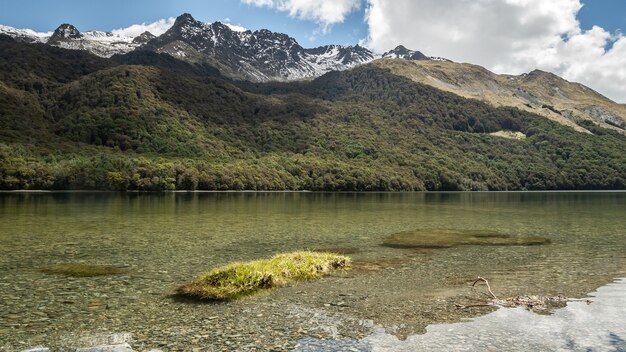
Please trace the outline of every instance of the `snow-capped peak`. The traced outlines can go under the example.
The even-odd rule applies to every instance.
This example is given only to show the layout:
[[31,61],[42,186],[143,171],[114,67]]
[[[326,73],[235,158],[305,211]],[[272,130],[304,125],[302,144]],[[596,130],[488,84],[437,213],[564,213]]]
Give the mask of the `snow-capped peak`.
[[96,55],[103,57],[109,57],[115,54],[121,54],[129,52],[133,50],[141,44],[133,43],[134,38],[108,32],[100,31],[89,31],[82,33],[74,26],[70,24],[61,24],[47,41],[48,44],[68,49],[79,50],[86,50]]
[[4,25],[0,25],[0,34],[4,34],[9,36],[19,41],[31,43],[37,42],[42,43],[46,42],[50,36],[52,36],[53,32],[37,32],[30,29],[19,29]]

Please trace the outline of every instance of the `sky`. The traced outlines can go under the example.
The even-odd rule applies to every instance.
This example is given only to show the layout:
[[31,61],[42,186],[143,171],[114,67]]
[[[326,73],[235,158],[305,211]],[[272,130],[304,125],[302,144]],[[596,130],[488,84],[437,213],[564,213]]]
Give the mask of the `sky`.
[[537,68],[557,74],[571,81],[580,82],[621,103],[626,103],[626,35],[626,1],[622,0],[175,0],[113,0],[101,1],[67,0],[0,0],[0,24],[43,32],[52,31],[61,23],[71,23],[81,31],[92,30],[116,31],[123,34],[135,35],[146,29],[158,35],[169,27],[176,16],[186,12],[204,22],[220,21],[252,30],[264,28],[289,34],[306,48],[327,44],[361,44],[380,54],[400,44],[428,55],[445,57],[454,61],[478,64],[498,73],[520,74]]

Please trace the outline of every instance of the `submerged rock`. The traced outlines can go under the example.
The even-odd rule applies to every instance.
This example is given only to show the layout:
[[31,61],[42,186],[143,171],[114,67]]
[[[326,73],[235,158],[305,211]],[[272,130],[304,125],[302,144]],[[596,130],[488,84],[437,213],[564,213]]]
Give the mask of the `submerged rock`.
[[40,269],[42,272],[50,274],[57,274],[75,277],[88,277],[110,275],[120,274],[124,272],[124,269],[116,267],[104,265],[95,265],[89,264],[75,263],[73,264],[63,264],[51,266]]
[[549,239],[538,237],[513,236],[492,231],[460,230],[438,229],[421,229],[411,231],[401,232],[393,234],[382,243],[383,246],[395,248],[447,248],[455,246],[466,245],[500,246],[513,245],[521,245],[525,246],[534,245],[541,245],[550,243]]

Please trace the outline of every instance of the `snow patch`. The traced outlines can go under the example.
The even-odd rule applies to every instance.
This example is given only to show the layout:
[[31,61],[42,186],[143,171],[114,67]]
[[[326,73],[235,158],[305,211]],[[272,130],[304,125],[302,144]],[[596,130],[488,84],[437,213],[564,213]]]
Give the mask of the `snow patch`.
[[14,38],[21,41],[32,42],[37,42],[44,43],[52,36],[53,32],[37,32],[33,30],[29,29],[19,29],[12,27],[4,25],[0,25],[0,34],[4,34]]

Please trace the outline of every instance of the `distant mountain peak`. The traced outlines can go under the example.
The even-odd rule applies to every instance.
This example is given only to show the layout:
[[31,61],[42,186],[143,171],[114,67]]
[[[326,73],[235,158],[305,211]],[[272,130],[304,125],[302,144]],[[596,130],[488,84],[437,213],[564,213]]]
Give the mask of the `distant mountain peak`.
[[133,39],[132,43],[135,44],[144,44],[157,37],[151,33],[152,32],[146,31],[141,34]]
[[179,16],[176,19],[173,26],[179,26],[187,24],[192,24],[198,22],[191,14],[187,13],[184,13]]
[[398,45],[397,47],[383,54],[383,58],[397,58],[411,60],[429,60],[431,59],[419,51],[414,51],[408,49],[402,45]]
[[59,26],[54,32],[48,41],[48,43],[57,43],[61,41],[75,39],[79,39],[83,36],[78,29],[71,24],[65,23]]
[[68,23],[64,23],[57,28],[47,41],[47,44],[67,49],[76,50],[85,50],[101,57],[109,57],[115,54],[120,54],[130,52],[140,45],[132,40],[134,38],[114,33],[94,30],[81,33],[76,27]]
[[176,18],[175,22],[172,26],[167,32],[171,32],[181,34],[179,33],[194,32],[199,31],[205,27],[205,23],[197,20],[194,17],[187,13],[184,13]]

